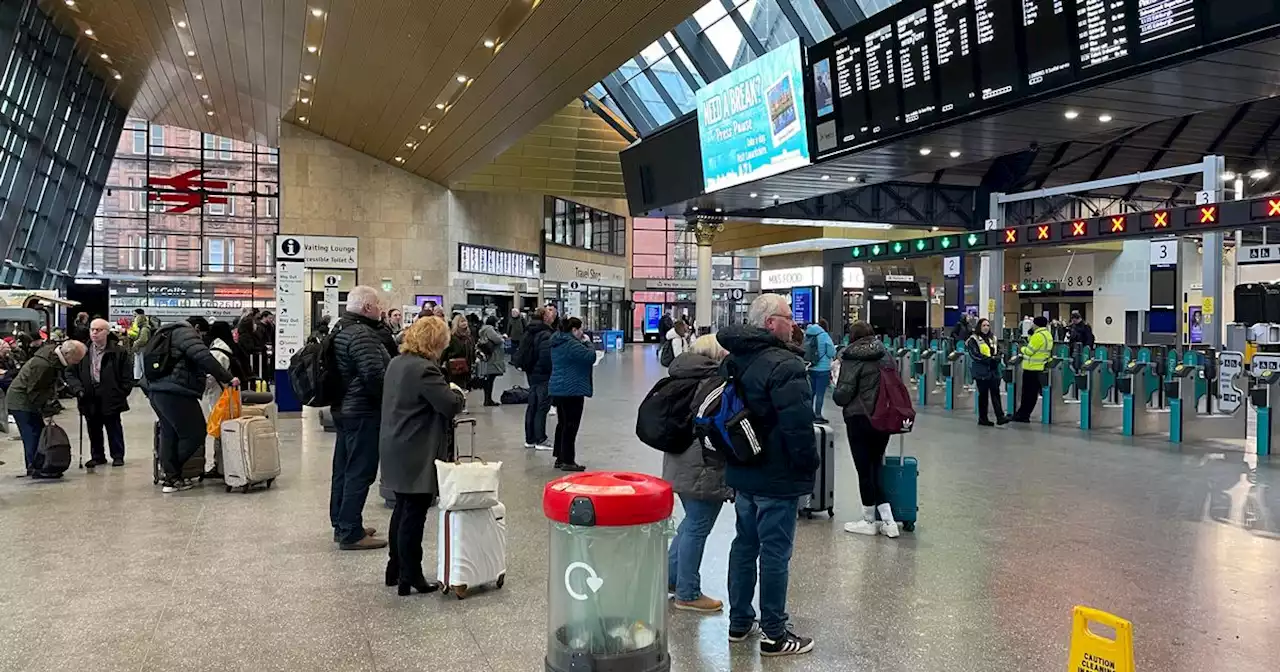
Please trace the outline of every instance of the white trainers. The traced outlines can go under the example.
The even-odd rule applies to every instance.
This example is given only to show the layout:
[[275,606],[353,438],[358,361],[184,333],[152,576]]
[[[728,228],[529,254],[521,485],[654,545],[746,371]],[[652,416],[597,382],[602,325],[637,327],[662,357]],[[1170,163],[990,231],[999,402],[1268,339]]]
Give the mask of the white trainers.
[[849,522],[844,525],[844,530],[850,533],[870,536],[874,536],[878,534],[880,525],[876,521],[860,520]]
[[553,446],[549,441],[546,441],[533,445],[534,450],[546,452],[551,451],[555,448]]
[[882,521],[879,526],[879,533],[889,538],[896,538],[900,536],[899,524],[895,521],[889,520],[891,521]]

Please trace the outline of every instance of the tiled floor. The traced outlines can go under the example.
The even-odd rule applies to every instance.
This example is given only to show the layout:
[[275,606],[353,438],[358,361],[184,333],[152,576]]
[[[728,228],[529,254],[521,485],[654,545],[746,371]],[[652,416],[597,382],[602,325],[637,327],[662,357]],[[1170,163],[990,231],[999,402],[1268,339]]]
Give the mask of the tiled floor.
[[[1280,465],[1256,467],[1253,456],[1193,449],[1174,450],[1153,441],[1135,445],[1106,434],[1086,441],[1078,431],[1022,427],[979,430],[970,419],[924,413],[907,447],[921,458],[922,513],[918,530],[897,540],[852,537],[838,527],[857,509],[856,475],[840,438],[837,520],[801,521],[792,567],[790,606],[795,629],[818,639],[816,652],[800,659],[761,662],[753,646],[726,643],[726,618],[671,614],[673,670],[1053,671],[1065,667],[1070,608],[1083,602],[1133,620],[1139,670],[1275,670],[1280,656]],[[149,462],[151,414],[140,399],[126,420],[131,449],[128,466],[89,474],[74,470],[60,483],[10,478],[21,462],[20,444],[0,439],[0,540],[0,671],[135,670],[412,670],[492,672],[540,670],[545,649],[547,528],[538,505],[542,483],[557,476],[546,453],[530,454],[520,447],[523,406],[477,410],[481,452],[504,461],[503,498],[509,510],[509,570],[506,588],[459,601],[434,595],[401,598],[381,585],[383,553],[342,553],[331,543],[326,511],[333,435],[320,432],[315,417],[280,422],[284,472],[273,490],[242,495],[211,487],[163,497],[151,483]],[[588,402],[579,458],[589,467],[659,471],[661,455],[633,439],[634,407],[660,371],[650,351],[608,357],[596,371],[596,397]],[[722,598],[733,513],[726,507],[710,541],[703,574],[705,591]],[[389,513],[374,496],[366,509],[368,523],[385,530]],[[428,555],[434,555],[434,524],[429,524]]]

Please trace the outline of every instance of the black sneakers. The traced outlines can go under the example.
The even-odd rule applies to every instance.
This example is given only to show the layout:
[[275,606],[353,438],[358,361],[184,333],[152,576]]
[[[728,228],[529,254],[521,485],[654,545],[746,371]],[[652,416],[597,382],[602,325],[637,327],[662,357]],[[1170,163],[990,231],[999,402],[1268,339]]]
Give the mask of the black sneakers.
[[752,621],[750,627],[744,631],[736,631],[731,628],[728,634],[728,638],[731,643],[738,643],[744,641],[753,635],[758,634],[760,630],[758,622]]
[[789,631],[785,631],[779,639],[771,639],[763,635],[760,642],[760,655],[769,657],[805,654],[811,651],[814,647],[814,642],[812,638],[800,637]]

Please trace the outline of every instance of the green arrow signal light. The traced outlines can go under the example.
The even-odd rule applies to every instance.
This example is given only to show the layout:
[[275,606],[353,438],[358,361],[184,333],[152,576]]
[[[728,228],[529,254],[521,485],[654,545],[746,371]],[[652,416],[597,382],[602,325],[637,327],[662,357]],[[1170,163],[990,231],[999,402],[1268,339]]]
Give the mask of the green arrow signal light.
[[1032,283],[1031,286],[1032,291],[1039,291],[1040,287],[1039,283]]
[[871,251],[874,256],[878,256],[882,254],[884,250],[882,246],[878,244],[872,246]]
[[1052,290],[1054,288],[1054,284],[1050,282],[1044,284],[1043,287],[1046,291]]
[[1027,283],[1021,283],[1019,287],[1020,291],[1027,291],[1028,287]]
[[857,258],[861,257],[863,253],[863,248],[859,246],[852,249],[852,257]]
[[979,238],[977,234],[969,234],[967,238],[967,245],[971,247],[977,245]]
[[927,243],[925,240],[921,239],[916,241],[915,246],[917,251],[923,251],[926,247]]
[[903,250],[903,244],[900,242],[895,242],[892,247],[894,253],[897,254],[901,253]]
[[941,247],[944,249],[948,249],[952,246],[953,242],[952,237],[942,237],[940,241]]

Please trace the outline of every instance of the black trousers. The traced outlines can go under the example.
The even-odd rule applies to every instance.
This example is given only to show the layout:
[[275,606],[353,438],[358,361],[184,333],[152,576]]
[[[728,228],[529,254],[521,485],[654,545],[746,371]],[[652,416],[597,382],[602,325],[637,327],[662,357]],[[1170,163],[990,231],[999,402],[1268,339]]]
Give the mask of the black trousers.
[[846,416],[847,436],[858,477],[860,496],[863,506],[875,506],[886,502],[881,485],[880,474],[890,435],[875,431],[866,415]]
[[1000,393],[1002,381],[999,377],[988,379],[975,379],[977,391],[977,397],[979,420],[983,422],[989,421],[988,405],[994,405],[996,419],[1003,419],[1005,415],[1005,408]]
[[183,465],[205,447],[206,421],[198,398],[152,391],[149,397],[150,403],[158,418],[160,433],[160,463],[166,480],[176,480],[181,478]]
[[389,539],[389,562],[394,572],[398,572],[400,583],[411,583],[416,579],[424,577],[423,563],[423,541],[426,518],[435,498],[435,494],[403,493],[396,492],[395,497],[395,505],[390,522]]
[[[123,460],[125,451],[124,436],[121,421],[121,416],[118,412],[113,414],[85,413],[85,421],[89,435],[91,457],[96,461],[105,461],[106,447],[109,446],[111,458]],[[104,428],[107,440],[104,442]]]
[[585,397],[572,396],[574,397],[552,397],[552,403],[557,409],[558,414],[555,432],[553,455],[557,463],[570,464],[576,464],[576,438],[580,428],[584,407]]
[[483,383],[484,399],[485,403],[491,403],[493,400],[493,394],[494,384],[498,374],[490,374],[483,377]]
[[1024,370],[1022,374],[1022,385],[1020,403],[1015,414],[1015,418],[1025,421],[1030,419],[1031,415],[1035,410],[1038,401],[1042,393],[1043,384],[1043,371],[1030,371]]

